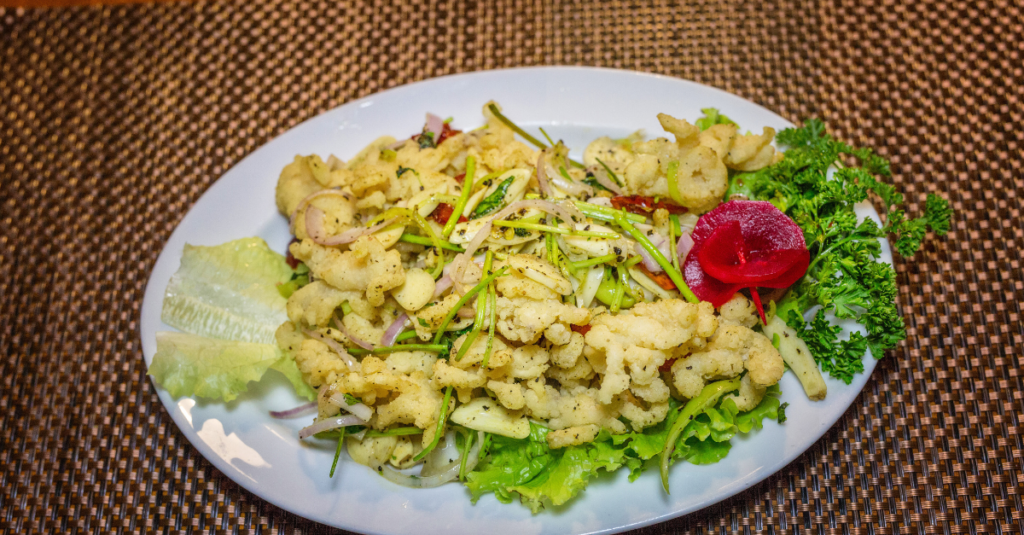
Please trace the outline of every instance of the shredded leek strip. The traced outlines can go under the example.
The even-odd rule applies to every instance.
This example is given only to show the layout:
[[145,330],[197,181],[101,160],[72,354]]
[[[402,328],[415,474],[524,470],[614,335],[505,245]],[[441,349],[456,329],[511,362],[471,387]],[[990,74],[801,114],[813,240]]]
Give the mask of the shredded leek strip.
[[345,301],[340,305],[343,315],[347,315],[352,313],[352,309],[351,306],[348,301]]
[[447,346],[440,344],[403,344],[384,347],[377,347],[372,350],[368,350],[360,348],[347,348],[348,353],[352,355],[359,356],[370,354],[384,354],[405,351],[415,351],[440,352],[445,350]]
[[688,287],[683,279],[681,274],[663,254],[652,243],[644,234],[637,229],[627,220],[623,216],[616,217],[616,222],[619,226],[633,237],[648,252],[667,274],[680,292],[686,300],[692,303],[698,303],[699,300]]
[[576,262],[571,262],[568,264],[571,270],[575,271],[581,269],[591,267],[597,265],[616,261],[619,255],[612,254],[602,256]]
[[[612,301],[610,308],[610,312],[615,313],[619,311],[621,307],[624,294],[625,293],[622,281],[620,276],[616,276],[614,279],[614,289]],[[616,270],[616,275],[620,274],[618,269],[612,268]]]
[[678,161],[673,161],[668,164],[666,175],[667,173],[667,178],[669,195],[676,203],[681,205],[683,204],[681,198],[678,187],[678,178],[677,178],[679,163]]
[[[441,241],[428,222],[416,211],[410,210],[413,221],[426,233],[435,249],[438,259],[433,270],[432,275],[435,280],[441,276],[445,264],[443,248]],[[455,218],[454,211],[452,216],[449,220]]]
[[503,275],[508,270],[508,266],[503,266],[501,269],[487,276],[476,285],[464,294],[456,304],[443,319],[433,340],[434,344],[438,344],[446,329],[458,311],[463,306],[474,296],[483,289],[485,288],[499,276]]
[[[419,245],[430,246],[434,245],[429,238],[412,234],[405,233],[400,236],[399,240],[405,242]],[[444,240],[440,240],[442,250],[443,249],[458,252],[464,252],[464,248]]]
[[[492,115],[529,142],[540,149],[545,149],[549,147],[531,135],[510,120],[499,111],[496,105],[492,103],[488,107]],[[582,168],[585,166],[577,162],[570,160],[570,164],[575,167]]]
[[431,451],[435,448],[440,439],[443,434],[448,414],[448,408],[451,397],[452,387],[448,386],[446,389],[441,409],[435,434],[430,444],[414,457],[413,461],[420,461]]
[[496,287],[492,284],[489,288],[489,304],[490,308],[487,343],[484,355],[481,364],[481,368],[486,368],[493,349],[493,343],[495,336],[496,312]]
[[640,256],[633,256],[624,262],[623,264],[627,269],[632,267],[641,262],[644,259]]
[[341,427],[336,450],[333,462],[330,470],[329,477],[332,478],[335,472],[344,442],[346,431],[345,427]]
[[640,215],[580,201],[572,201],[576,208],[585,215],[594,219],[609,222],[614,222],[617,217],[621,216],[630,221],[639,223],[643,223],[648,219],[644,216]]
[[526,223],[518,221],[494,220],[491,225],[502,227],[513,228],[519,228],[557,234],[585,237],[592,237],[610,239],[616,239],[621,238],[621,234],[613,233],[591,231],[573,230],[534,223]]
[[475,158],[469,155],[466,160],[466,172],[462,191],[451,215],[442,230],[442,236],[445,240],[449,237],[458,221],[468,202],[469,197],[474,184],[475,172]]
[[459,472],[459,477],[460,481],[465,481],[466,472],[466,466],[469,452],[476,435],[476,433],[470,431],[465,434],[465,442],[461,457]]
[[605,163],[601,160],[595,158],[598,163],[605,169],[609,176],[618,186],[622,187],[623,184],[614,171]]

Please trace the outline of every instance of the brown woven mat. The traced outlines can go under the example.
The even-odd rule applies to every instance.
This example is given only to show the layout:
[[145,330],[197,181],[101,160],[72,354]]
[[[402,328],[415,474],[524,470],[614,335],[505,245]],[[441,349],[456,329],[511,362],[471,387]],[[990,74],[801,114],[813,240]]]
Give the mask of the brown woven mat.
[[380,89],[454,72],[538,64],[598,65],[669,74],[724,88],[796,120],[816,114],[847,141],[876,147],[892,160],[895,179],[916,214],[929,191],[947,196],[956,208],[953,233],[896,265],[910,339],[883,362],[848,413],[802,457],[766,481],[718,506],[637,533],[805,532],[810,533],[1020,533],[1022,528],[1022,320],[1021,231],[1024,11],[1008,1],[825,2],[627,2],[568,2],[551,8],[544,2],[387,2],[282,2],[194,3],[30,11],[0,9],[0,479],[0,532],[227,532],[282,533],[327,531],[248,494],[198,455],[169,418],[147,380],[138,337],[138,320],[144,285],[162,246],[177,223],[208,186],[242,157],[304,119]]

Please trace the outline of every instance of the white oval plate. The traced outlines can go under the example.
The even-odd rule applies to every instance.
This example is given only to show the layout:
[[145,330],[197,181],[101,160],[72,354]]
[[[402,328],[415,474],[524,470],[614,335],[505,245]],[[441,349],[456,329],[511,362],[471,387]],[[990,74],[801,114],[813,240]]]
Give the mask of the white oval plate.
[[[828,398],[822,402],[809,402],[793,374],[786,374],[780,384],[789,420],[781,426],[768,421],[764,429],[736,439],[726,460],[706,467],[680,463],[671,468],[671,496],[663,493],[656,468],[647,471],[638,481],[629,484],[625,468],[595,481],[572,503],[534,515],[518,503],[505,505],[488,496],[472,506],[464,486],[453,484],[426,491],[398,487],[344,457],[334,478],[327,477],[335,447],[331,442],[298,441],[297,432],[309,419],[274,420],[267,411],[287,409],[302,403],[280,375],[272,372],[235,401],[225,404],[174,398],[158,387],[159,397],[177,425],[195,448],[225,475],[263,499],[303,517],[356,532],[401,535],[473,532],[529,534],[612,533],[664,521],[718,502],[756,484],[797,458],[833,425],[861,391],[876,363],[866,356],[865,369],[850,386],[828,378]],[[455,128],[470,129],[483,123],[481,108],[491,98],[500,103],[509,117],[530,130],[542,125],[555,139],[562,138],[578,156],[588,141],[601,135],[624,136],[642,127],[649,137],[664,135],[655,115],[660,112],[695,121],[703,107],[716,107],[746,129],[758,131],[765,125],[780,129],[793,125],[775,113],[724,91],[680,79],[616,70],[556,67],[492,71],[442,77],[393,89],[346,104],[306,121],[249,155],[210,187],[179,224],[162,251],[149,280],[142,309],[140,330],[147,367],[156,351],[155,332],[172,329],[159,319],[165,285],[178,267],[184,244],[213,245],[248,236],[262,236],[275,250],[283,252],[290,239],[286,219],[275,210],[274,190],[280,170],[298,154],[335,154],[345,160],[380,135],[406,136],[420,131],[426,111],[454,119]],[[866,206],[863,216],[878,217]],[[884,261],[892,262],[885,243]]]

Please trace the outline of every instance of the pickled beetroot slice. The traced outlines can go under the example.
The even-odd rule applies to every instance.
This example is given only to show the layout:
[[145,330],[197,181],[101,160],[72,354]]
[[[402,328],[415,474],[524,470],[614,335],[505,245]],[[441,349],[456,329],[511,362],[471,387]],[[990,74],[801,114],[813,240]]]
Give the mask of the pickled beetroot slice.
[[761,287],[782,288],[790,286],[803,276],[809,264],[809,256],[800,227],[770,203],[762,201],[730,201],[702,216],[692,234],[694,245],[683,266],[683,274],[688,285],[697,297],[718,307],[725,303],[740,289]]
[[807,249],[775,249],[765,248],[764,232],[758,236],[743,236],[739,221],[731,220],[716,228],[699,251],[699,259],[702,269],[709,275],[723,282],[730,283],[754,283],[771,280],[785,272],[798,261],[800,252]]

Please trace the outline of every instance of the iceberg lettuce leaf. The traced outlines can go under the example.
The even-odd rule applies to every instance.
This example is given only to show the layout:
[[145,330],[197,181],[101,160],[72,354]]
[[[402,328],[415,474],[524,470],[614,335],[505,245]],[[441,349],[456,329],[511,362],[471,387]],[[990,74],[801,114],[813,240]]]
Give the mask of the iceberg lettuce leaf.
[[217,400],[230,401],[246,391],[249,381],[259,381],[268,369],[277,369],[287,376],[298,393],[312,400],[316,393],[303,383],[293,360],[275,345],[212,339],[187,333],[159,332],[157,336],[157,351],[149,368],[149,375],[174,397],[193,396]]
[[167,324],[186,332],[218,339],[267,344],[275,344],[275,331],[287,319],[286,300],[277,290],[277,285],[288,281],[293,273],[283,256],[271,250],[264,240],[257,238],[244,238],[213,247],[185,245],[180,267],[169,282],[163,303],[162,320]]

